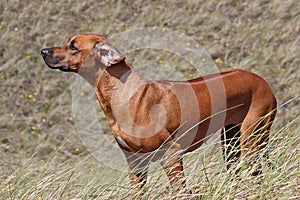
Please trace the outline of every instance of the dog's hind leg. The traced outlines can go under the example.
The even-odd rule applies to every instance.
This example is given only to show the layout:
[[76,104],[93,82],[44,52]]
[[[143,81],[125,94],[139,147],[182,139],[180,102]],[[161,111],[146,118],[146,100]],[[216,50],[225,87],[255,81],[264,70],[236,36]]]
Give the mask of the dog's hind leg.
[[224,127],[221,132],[221,137],[222,147],[224,159],[225,159],[227,163],[226,167],[229,169],[233,163],[234,162],[239,158],[241,154],[240,145],[240,127],[239,125],[231,124]]
[[[255,112],[251,112],[251,108],[243,122],[241,128],[241,137],[240,141],[241,145],[241,151],[242,155],[251,156],[255,156],[252,160],[258,161],[261,156],[257,155],[259,151],[265,148],[268,143],[269,139],[269,134],[271,126],[274,120],[276,114],[276,110],[272,109],[262,112],[265,109],[256,109]],[[260,164],[252,175],[258,175],[261,171],[261,166]],[[267,157],[267,151],[262,153],[263,157]]]

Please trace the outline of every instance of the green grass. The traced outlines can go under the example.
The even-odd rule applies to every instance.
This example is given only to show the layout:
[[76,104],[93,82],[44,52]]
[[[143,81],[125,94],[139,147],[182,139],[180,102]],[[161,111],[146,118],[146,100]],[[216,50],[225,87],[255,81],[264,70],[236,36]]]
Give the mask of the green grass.
[[[299,117],[300,89],[300,42],[299,38],[300,22],[300,3],[296,0],[272,1],[255,0],[250,2],[233,0],[221,1],[214,0],[208,1],[108,1],[17,1],[9,0],[1,3],[0,8],[0,187],[0,199],[129,199],[132,195],[128,191],[129,187],[127,173],[114,170],[97,161],[86,149],[75,130],[72,109],[72,85],[74,81],[73,75],[51,70],[44,64],[40,55],[40,48],[61,45],[74,34],[93,32],[109,37],[127,30],[146,27],[160,27],[175,30],[194,39],[212,55],[220,70],[239,68],[255,72],[265,78],[272,88],[280,105],[276,119],[272,129],[269,149],[273,168],[264,167],[262,175],[255,178],[250,175],[246,166],[237,174],[238,178],[233,178],[233,173],[226,172],[217,134],[202,148],[184,157],[187,179],[187,188],[193,191],[190,197],[208,199],[296,199],[300,197]],[[127,59],[133,63],[133,67],[140,69],[142,74],[152,77],[176,78],[167,70],[155,68],[176,64],[175,69],[187,77],[195,76],[194,71],[184,67],[185,61],[172,60],[172,54],[144,50],[127,55]],[[144,193],[139,195],[146,199],[168,199],[177,196],[166,189],[168,182],[163,172],[157,164],[153,164]],[[137,66],[140,63],[152,63],[149,69]],[[100,115],[99,120],[107,132],[107,124]],[[183,191],[176,197],[183,198],[187,193]],[[248,157],[236,164],[243,166]]]

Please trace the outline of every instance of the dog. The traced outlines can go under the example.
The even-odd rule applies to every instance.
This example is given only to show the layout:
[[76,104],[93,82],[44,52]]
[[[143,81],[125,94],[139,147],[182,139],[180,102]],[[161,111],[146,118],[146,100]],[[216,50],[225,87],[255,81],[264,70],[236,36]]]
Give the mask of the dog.
[[200,147],[209,135],[221,129],[221,139],[224,156],[227,161],[227,169],[242,155],[250,155],[266,146],[271,125],[275,118],[277,105],[275,96],[266,81],[258,75],[242,70],[236,69],[201,77],[186,81],[151,81],[144,78],[127,63],[124,56],[103,36],[95,34],[80,34],[73,37],[63,46],[42,49],[41,54],[48,67],[66,72],[74,72],[79,74],[93,86],[100,105],[104,112],[114,138],[126,157],[128,163],[130,183],[132,188],[142,188],[146,182],[149,162],[159,160],[168,177],[171,186],[178,185],[185,186],[182,155]]

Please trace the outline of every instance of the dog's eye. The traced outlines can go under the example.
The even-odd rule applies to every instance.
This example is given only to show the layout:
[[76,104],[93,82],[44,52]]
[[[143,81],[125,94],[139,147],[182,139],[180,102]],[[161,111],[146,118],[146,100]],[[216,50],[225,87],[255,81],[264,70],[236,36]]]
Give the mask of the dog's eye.
[[69,46],[69,49],[72,50],[76,50],[77,51],[79,49],[75,47],[74,44],[76,42],[71,42]]

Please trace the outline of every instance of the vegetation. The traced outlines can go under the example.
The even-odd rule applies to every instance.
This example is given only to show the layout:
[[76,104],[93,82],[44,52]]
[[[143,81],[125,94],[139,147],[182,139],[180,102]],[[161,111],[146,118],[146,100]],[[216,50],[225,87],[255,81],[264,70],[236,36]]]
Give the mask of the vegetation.
[[[300,199],[300,128],[299,124],[300,82],[300,2],[296,0],[264,0],[242,1],[231,0],[149,1],[94,1],[90,0],[82,1],[28,1],[5,0],[0,5],[0,139],[0,199],[130,199],[132,194],[144,199],[195,198],[218,199]],[[237,166],[245,166],[236,174],[225,170],[225,164],[221,154],[219,133],[215,134],[202,148],[186,156],[185,161],[187,184],[187,190],[192,190],[192,195],[185,191],[174,194],[167,187],[169,182],[157,162],[152,165],[147,184],[143,190],[130,193],[127,173],[109,167],[91,154],[76,132],[72,110],[72,88],[75,75],[51,70],[45,65],[40,55],[41,48],[64,44],[73,34],[84,33],[96,33],[110,37],[128,30],[145,27],[154,27],[167,28],[192,38],[208,51],[220,70],[239,68],[255,72],[265,78],[272,88],[278,100],[278,114],[271,133],[269,146],[271,167],[266,167],[263,161],[263,173],[255,178],[249,172],[249,167],[245,164],[249,158],[242,158]],[[157,52],[149,56],[147,50],[135,53],[125,52],[129,61],[138,69],[138,64],[145,62],[152,63],[151,68],[139,69],[141,73],[153,77],[172,77],[169,72],[157,71],[157,67],[172,63],[170,55]],[[196,76],[196,72],[180,65],[182,61],[177,63],[176,70],[188,77]],[[100,111],[98,120],[106,133],[108,127]]]

